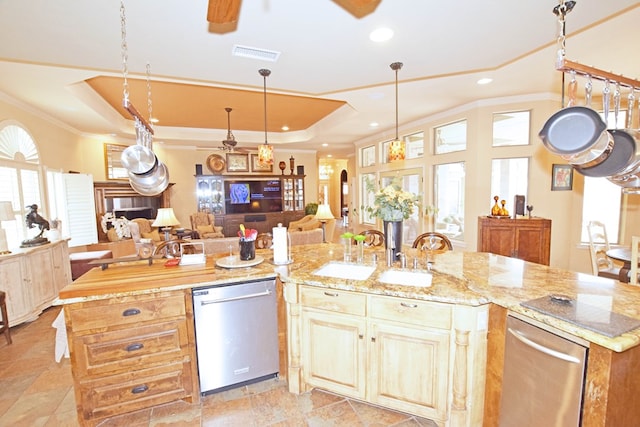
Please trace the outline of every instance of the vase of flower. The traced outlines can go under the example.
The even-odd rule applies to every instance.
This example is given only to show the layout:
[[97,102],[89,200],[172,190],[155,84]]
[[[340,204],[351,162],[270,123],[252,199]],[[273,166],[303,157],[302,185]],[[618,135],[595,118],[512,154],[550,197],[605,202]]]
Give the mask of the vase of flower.
[[397,258],[397,254],[402,251],[403,235],[403,220],[397,221],[383,221],[385,240],[385,244],[387,248],[393,247],[393,260],[395,261]]

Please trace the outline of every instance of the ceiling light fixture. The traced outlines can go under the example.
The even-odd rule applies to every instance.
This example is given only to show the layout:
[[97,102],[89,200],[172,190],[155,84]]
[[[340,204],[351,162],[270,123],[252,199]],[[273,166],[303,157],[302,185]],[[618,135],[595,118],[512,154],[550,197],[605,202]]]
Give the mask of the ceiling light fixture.
[[399,139],[398,128],[398,71],[402,68],[403,64],[400,62],[395,62],[390,64],[390,68],[395,71],[395,91],[396,105],[395,109],[396,113],[395,122],[395,139],[390,143],[388,157],[389,162],[405,159],[405,146],[404,141]]
[[289,129],[290,128],[286,125],[283,125],[281,128],[282,131],[288,131]]
[[258,160],[259,164],[264,165],[273,165],[273,146],[268,145],[267,136],[267,100],[266,83],[266,79],[272,72],[268,69],[259,69],[259,75],[263,76],[264,86],[264,115],[265,137],[265,143],[258,146]]
[[490,83],[494,80],[491,78],[482,78],[477,81],[478,86],[479,85],[485,85]]
[[394,33],[390,28],[382,27],[384,28],[379,28],[371,32],[369,37],[371,41],[378,42],[384,42],[389,40],[393,37]]

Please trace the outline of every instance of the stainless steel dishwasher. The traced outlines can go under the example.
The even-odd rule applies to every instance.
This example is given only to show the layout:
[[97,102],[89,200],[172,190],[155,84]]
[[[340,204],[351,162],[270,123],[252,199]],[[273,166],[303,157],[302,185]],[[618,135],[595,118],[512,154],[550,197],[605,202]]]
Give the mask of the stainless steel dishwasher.
[[504,370],[499,425],[503,427],[524,427],[528,426],[563,427],[580,425],[587,348],[583,346],[514,317],[508,315],[506,333]]
[[275,287],[275,279],[269,279],[228,284],[221,286],[194,288],[192,292],[194,309],[197,359],[201,393],[206,394],[277,376],[279,369],[279,361],[277,319],[277,305]]

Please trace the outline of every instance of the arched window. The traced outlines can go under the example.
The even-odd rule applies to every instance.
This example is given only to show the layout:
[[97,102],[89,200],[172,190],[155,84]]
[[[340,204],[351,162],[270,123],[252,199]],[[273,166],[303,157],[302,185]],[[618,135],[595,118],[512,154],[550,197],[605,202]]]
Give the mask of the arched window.
[[15,221],[2,221],[2,226],[6,231],[9,248],[16,247],[28,236],[24,218],[26,214],[26,207],[36,203],[40,208],[43,204],[42,179],[38,149],[31,136],[20,124],[14,121],[0,122],[0,183],[0,201],[11,201],[15,217]]

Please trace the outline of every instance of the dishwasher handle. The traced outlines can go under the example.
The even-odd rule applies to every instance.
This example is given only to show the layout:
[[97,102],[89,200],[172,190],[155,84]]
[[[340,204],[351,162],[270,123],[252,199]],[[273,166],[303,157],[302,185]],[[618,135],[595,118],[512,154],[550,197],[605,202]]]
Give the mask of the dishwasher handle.
[[234,297],[222,298],[219,299],[202,301],[200,302],[201,306],[220,303],[247,299],[271,295],[271,290],[266,290],[263,292],[255,293],[251,294],[247,294]]
[[510,333],[517,339],[524,344],[550,356],[572,363],[580,364],[581,360],[579,358],[554,350],[533,341],[527,338],[521,334],[517,331],[511,328],[507,328],[509,333]]

